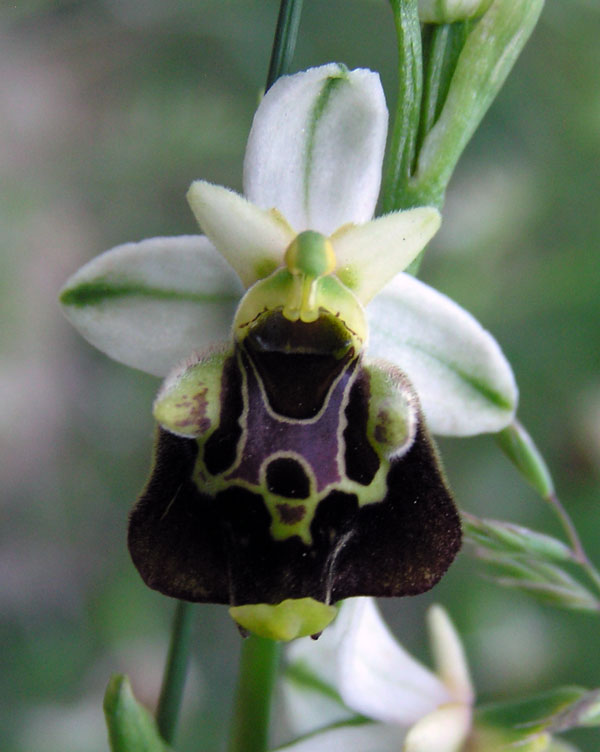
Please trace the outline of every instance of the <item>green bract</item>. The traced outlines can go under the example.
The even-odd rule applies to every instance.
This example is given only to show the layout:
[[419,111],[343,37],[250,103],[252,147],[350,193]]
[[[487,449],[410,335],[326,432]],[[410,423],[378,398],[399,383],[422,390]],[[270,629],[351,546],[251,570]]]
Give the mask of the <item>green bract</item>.
[[419,18],[422,22],[429,23],[446,24],[481,16],[488,8],[491,4],[492,0],[419,0],[418,6],[419,14]]
[[129,546],[135,564],[149,586],[181,599],[227,603],[243,627],[283,639],[323,628],[332,614],[330,604],[352,595],[409,595],[429,589],[444,573],[460,546],[460,523],[427,430],[458,435],[500,430],[513,419],[517,395],[512,373],[495,341],[464,310],[422,283],[400,272],[415,258],[439,227],[438,211],[428,206],[371,219],[377,201],[387,124],[387,110],[377,74],[332,64],[280,79],[266,95],[256,113],[247,148],[244,170],[245,197],[200,180],[192,184],[187,198],[207,237],[155,239],[118,247],[92,261],[70,279],[60,295],[68,317],[92,343],[120,361],[167,377],[153,408],[159,427],[152,475],[130,519]]
[[108,730],[109,742],[112,752],[168,752],[172,749],[162,740],[155,721],[146,708],[139,703],[134,696],[128,678],[122,675],[114,675],[110,681],[105,694],[103,706]]
[[[430,197],[433,202],[441,201],[446,187],[460,156],[503,84],[536,24],[545,0],[493,0],[482,17],[478,19],[468,34],[456,63],[441,111],[421,144],[415,169],[410,179],[411,190]],[[449,16],[444,23],[452,20],[453,11],[474,4],[467,0],[432,0],[422,4],[432,10],[445,8]],[[479,9],[485,6],[485,2],[479,2]]]

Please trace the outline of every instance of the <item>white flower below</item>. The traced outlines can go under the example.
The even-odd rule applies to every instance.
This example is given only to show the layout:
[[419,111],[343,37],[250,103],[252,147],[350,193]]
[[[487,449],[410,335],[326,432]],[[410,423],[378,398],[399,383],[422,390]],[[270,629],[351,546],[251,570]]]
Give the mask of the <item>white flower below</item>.
[[289,661],[284,684],[284,699],[291,731],[297,740],[280,748],[279,752],[465,752],[578,752],[575,747],[556,738],[554,734],[582,726],[600,725],[600,690],[589,691],[579,687],[560,687],[529,698],[519,698],[475,708],[475,696],[462,643],[445,610],[439,606],[430,607],[427,616],[434,672],[417,661],[392,637],[372,598],[356,598],[343,602],[336,620],[316,642],[309,639],[298,640],[287,649]]
[[[314,752],[321,749],[369,752],[401,751],[408,752],[459,752],[471,728],[474,695],[462,646],[453,626],[442,608],[436,605],[429,611],[428,622],[432,646],[437,666],[435,674],[418,662],[397,643],[382,619],[372,598],[356,598],[344,602],[334,625],[326,631],[318,641],[299,640],[289,648],[290,669],[285,688],[285,697],[293,731],[297,734],[307,734],[306,738],[283,748],[292,752]],[[323,706],[317,694],[328,686],[332,696],[339,692],[339,702]],[[373,721],[360,724],[348,720],[357,714]],[[321,709],[319,714],[307,712],[311,704]],[[329,726],[316,735],[310,732]],[[315,689],[310,688],[309,676]]]

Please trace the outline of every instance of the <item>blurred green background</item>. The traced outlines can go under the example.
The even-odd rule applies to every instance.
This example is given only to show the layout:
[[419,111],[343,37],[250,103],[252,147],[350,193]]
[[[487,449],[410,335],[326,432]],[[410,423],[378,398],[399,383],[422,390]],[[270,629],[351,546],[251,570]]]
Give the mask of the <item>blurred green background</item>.
[[[200,177],[239,189],[245,140],[266,74],[278,3],[273,0],[21,0],[0,9],[0,192],[2,355],[0,362],[2,487],[0,548],[1,746],[3,752],[100,752],[107,749],[100,700],[111,672],[128,672],[138,696],[151,707],[157,697],[174,603],[144,587],[127,556],[125,534],[128,511],[147,476],[153,431],[150,407],[158,381],[112,362],[86,344],[62,318],[55,300],[59,287],[74,270],[107,247],[144,237],[197,232],[183,195],[192,179]],[[468,308],[496,336],[513,366],[521,389],[520,416],[549,460],[560,494],[594,559],[600,564],[600,278],[598,256],[600,229],[600,11],[597,0],[548,0],[540,24],[499,97],[464,156],[449,189],[442,230],[430,248],[421,276]],[[508,698],[566,683],[600,686],[599,619],[591,615],[553,610],[484,580],[480,565],[463,552],[441,585],[425,596],[382,604],[397,634],[416,654],[429,661],[421,627],[426,605],[437,600],[446,605],[464,635],[480,699]],[[395,49],[391,14],[384,0],[306,0],[294,70],[333,60],[380,70],[390,104],[395,97]],[[223,751],[240,639],[224,608],[200,605],[178,750]],[[512,520],[557,534],[555,519],[523,482],[489,437],[440,442],[446,468],[460,506],[476,514]],[[570,735],[587,752],[600,748],[597,730]],[[283,715],[277,712],[277,734],[286,735]]]

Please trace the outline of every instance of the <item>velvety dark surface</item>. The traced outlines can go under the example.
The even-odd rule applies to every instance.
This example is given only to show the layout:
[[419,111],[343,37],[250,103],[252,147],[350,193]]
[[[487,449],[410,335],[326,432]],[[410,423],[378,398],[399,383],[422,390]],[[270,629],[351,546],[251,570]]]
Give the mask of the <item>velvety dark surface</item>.
[[[134,562],[148,586],[171,596],[187,600],[238,605],[249,603],[277,603],[288,598],[311,597],[326,603],[357,595],[393,596],[414,595],[427,590],[441,578],[460,547],[460,522],[426,431],[422,426],[411,449],[403,457],[393,460],[388,475],[386,497],[381,501],[359,507],[356,495],[333,490],[318,505],[310,530],[313,542],[309,545],[296,536],[277,542],[270,534],[271,517],[260,495],[237,485],[210,497],[191,480],[198,449],[197,441],[177,437],[159,429],[153,471],[149,482],[130,518],[129,545]],[[352,402],[361,402],[362,390],[354,387],[347,412],[351,418],[361,414]]]

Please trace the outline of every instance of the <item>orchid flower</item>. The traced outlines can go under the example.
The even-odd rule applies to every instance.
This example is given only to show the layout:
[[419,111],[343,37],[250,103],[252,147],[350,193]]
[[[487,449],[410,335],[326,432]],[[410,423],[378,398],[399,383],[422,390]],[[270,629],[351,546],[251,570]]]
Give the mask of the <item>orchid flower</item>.
[[430,608],[427,617],[435,670],[431,671],[409,654],[393,637],[384,622],[372,598],[355,598],[344,602],[334,623],[317,642],[309,639],[295,641],[288,649],[289,664],[283,689],[286,709],[293,732],[303,738],[281,748],[281,752],[460,752],[508,752],[512,749],[527,752],[576,752],[575,748],[552,737],[552,733],[581,725],[593,725],[599,723],[599,693],[574,687],[564,688],[532,698],[474,709],[475,696],[465,655],[459,636],[444,609],[437,605]]
[[152,474],[130,519],[129,544],[133,560],[148,585],[168,595],[192,601],[226,603],[241,627],[281,640],[318,632],[335,617],[334,602],[353,595],[405,595],[426,591],[441,578],[460,546],[460,522],[428,432],[461,436],[503,429],[514,417],[517,395],[513,375],[496,342],[468,313],[434,289],[402,272],[440,227],[438,210],[423,206],[372,219],[378,197],[387,128],[387,108],[377,73],[330,64],[279,79],[263,98],[253,121],[244,163],[244,196],[201,180],[192,183],[187,200],[206,235],[151,239],[117,247],[91,261],[69,279],[60,296],[67,317],[91,343],[118,361],[166,378],[153,407],[159,427]]

